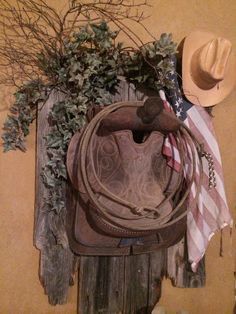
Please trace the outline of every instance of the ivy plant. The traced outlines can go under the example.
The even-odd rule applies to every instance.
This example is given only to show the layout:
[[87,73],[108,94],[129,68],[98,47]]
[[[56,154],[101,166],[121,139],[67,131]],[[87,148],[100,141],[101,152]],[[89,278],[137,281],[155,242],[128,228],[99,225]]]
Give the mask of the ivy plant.
[[170,34],[162,34],[159,40],[147,44],[137,49],[131,50],[124,47],[122,43],[116,41],[118,32],[110,30],[106,22],[101,22],[97,24],[88,23],[66,41],[63,54],[58,55],[39,52],[37,56],[38,66],[47,79],[47,83],[36,81],[29,82],[21,87],[15,94],[15,101],[4,124],[3,143],[4,151],[19,149],[25,152],[26,148],[25,140],[29,132],[29,127],[36,117],[37,105],[44,103],[52,90],[56,90],[64,95],[62,99],[54,104],[50,111],[48,118],[50,130],[44,139],[47,153],[48,161],[44,166],[41,174],[47,193],[45,201],[46,207],[52,218],[51,230],[58,244],[67,247],[67,237],[60,236],[65,232],[59,232],[60,228],[64,228],[66,211],[64,190],[67,178],[66,163],[66,154],[69,142],[73,135],[86,124],[86,112],[94,106],[109,105],[119,83],[119,76],[123,76],[138,88],[144,86],[157,92],[161,89],[170,86],[171,82],[167,78],[170,73],[175,71],[171,59],[172,55],[176,53],[176,46]]

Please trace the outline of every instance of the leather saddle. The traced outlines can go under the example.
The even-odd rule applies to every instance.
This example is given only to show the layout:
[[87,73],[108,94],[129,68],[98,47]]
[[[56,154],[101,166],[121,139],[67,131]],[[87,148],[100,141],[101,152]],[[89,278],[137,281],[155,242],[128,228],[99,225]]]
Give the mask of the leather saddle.
[[[184,182],[182,172],[177,172],[168,166],[166,157],[162,153],[165,137],[168,133],[178,131],[181,122],[174,115],[164,110],[162,102],[159,98],[149,99],[145,102],[129,102],[110,105],[98,113],[88,124],[84,129],[74,135],[69,146],[67,156],[67,167],[70,179],[74,188],[78,191],[76,206],[68,209],[67,226],[67,231],[71,247],[74,252],[81,255],[124,255],[145,253],[173,245],[183,237],[186,229],[186,215],[174,223],[170,222],[176,215],[170,218],[171,213],[180,199],[184,189]],[[179,215],[186,210],[184,202],[178,211]]]

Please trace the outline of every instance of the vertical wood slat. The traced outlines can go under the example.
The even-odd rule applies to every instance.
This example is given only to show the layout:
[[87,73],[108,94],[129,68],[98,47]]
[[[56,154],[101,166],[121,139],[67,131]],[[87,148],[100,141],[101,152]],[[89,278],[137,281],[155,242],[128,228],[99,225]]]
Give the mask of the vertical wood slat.
[[44,195],[45,197],[45,189],[40,177],[41,169],[45,165],[46,161],[46,149],[45,144],[43,139],[48,133],[50,129],[47,119],[47,117],[53,104],[53,101],[48,101],[42,106],[40,103],[39,106],[37,116],[37,121],[36,144],[36,183],[35,206],[35,217],[34,236],[34,240],[37,245],[38,231],[39,231],[37,227],[40,222],[42,215],[41,209]]
[[80,257],[79,286],[79,292],[78,313],[95,314],[95,313],[112,314],[124,314],[141,313],[149,314],[160,298],[161,294],[161,281],[163,273],[163,266],[165,263],[165,254],[164,249],[154,253],[133,256],[117,257]]
[[149,278],[149,254],[143,254],[138,256],[132,255],[134,256],[125,256],[125,265],[124,288],[124,306],[123,313],[135,313],[142,314],[147,313],[148,301],[148,294],[149,286],[148,282]]
[[158,302],[161,297],[161,291],[162,279],[163,277],[166,273],[166,249],[160,249],[157,251],[149,254],[149,277],[148,298],[148,314],[152,308],[153,309],[154,305]]
[[205,258],[202,259],[199,264],[196,272],[192,272],[190,263],[188,261],[186,239],[182,239],[179,243],[167,249],[167,275],[171,280],[173,285],[177,287],[184,288],[196,288],[205,286],[206,277],[205,270]]
[[124,293],[123,289],[124,269],[124,257],[88,257],[82,256],[80,259],[79,284],[79,294],[78,313],[95,314],[93,313],[109,314],[107,313],[116,314],[123,313],[123,301]]
[[48,294],[49,302],[51,304],[63,304],[67,302],[67,297],[72,270],[73,269],[74,257],[69,247],[62,249],[62,247],[55,244],[55,239],[49,227],[49,216],[44,199],[47,195],[47,190],[42,181],[41,175],[42,167],[47,163],[48,159],[44,137],[50,132],[50,126],[48,122],[48,115],[54,103],[63,99],[61,94],[52,92],[44,105],[40,104],[38,108],[37,123],[37,138],[36,183],[35,214],[34,239],[34,244],[40,251],[40,269],[39,273],[41,282],[45,289],[46,294]]

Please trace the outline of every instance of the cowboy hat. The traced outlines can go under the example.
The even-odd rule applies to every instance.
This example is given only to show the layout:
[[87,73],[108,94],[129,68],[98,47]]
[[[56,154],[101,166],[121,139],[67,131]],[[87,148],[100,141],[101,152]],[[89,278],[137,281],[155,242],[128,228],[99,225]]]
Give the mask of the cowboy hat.
[[232,52],[232,45],[230,41],[224,38],[218,37],[215,34],[203,31],[194,31],[186,37],[183,45],[182,68],[183,91],[186,97],[191,103],[205,107],[214,105],[220,102],[230,94],[235,85],[236,69],[235,62],[235,58]]

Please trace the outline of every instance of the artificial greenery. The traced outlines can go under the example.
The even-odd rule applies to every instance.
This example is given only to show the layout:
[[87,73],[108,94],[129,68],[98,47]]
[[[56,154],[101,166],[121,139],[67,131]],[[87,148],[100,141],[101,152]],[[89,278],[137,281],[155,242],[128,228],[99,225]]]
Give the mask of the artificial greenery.
[[6,152],[10,150],[14,150],[19,149],[22,151],[26,151],[25,141],[25,137],[29,134],[29,127],[36,117],[37,105],[38,103],[43,101],[46,99],[46,95],[42,91],[42,87],[41,82],[37,81],[33,81],[23,86],[14,94],[15,98],[15,103],[10,107],[10,112],[4,125],[4,133],[2,137],[4,150]]
[[50,130],[45,139],[45,143],[48,159],[42,171],[41,175],[47,190],[47,195],[45,200],[46,208],[56,223],[51,223],[51,230],[55,237],[56,243],[67,247],[67,238],[60,235],[65,233],[58,231],[64,226],[66,210],[64,192],[67,178],[66,163],[66,154],[69,142],[72,136],[86,124],[86,112],[94,106],[109,105],[119,83],[119,76],[124,76],[129,81],[133,82],[137,88],[144,86],[158,92],[161,88],[170,87],[171,82],[167,78],[169,73],[174,71],[171,56],[176,53],[176,45],[172,40],[171,35],[162,34],[159,40],[142,46],[140,49],[126,49],[120,42],[116,43],[117,32],[110,30],[105,21],[97,24],[87,24],[65,42],[64,53],[60,55],[50,54],[46,55],[42,52],[38,52],[38,66],[47,78],[47,84],[37,81],[27,83],[15,93],[15,104],[11,107],[11,112],[4,125],[3,143],[5,152],[11,149],[20,149],[25,152],[25,138],[28,134],[30,125],[36,116],[37,104],[43,104],[50,92],[55,89],[62,95],[61,100],[55,103],[51,109],[48,118]]
[[161,89],[167,88],[172,88],[172,81],[169,79],[169,75],[174,73],[175,71],[174,65],[171,61],[171,57],[177,53],[176,49],[177,45],[172,39],[172,35],[164,33],[160,35],[160,39],[153,42],[145,45],[128,56],[126,63],[124,64],[124,68],[125,74],[127,79],[135,84],[138,89],[141,86],[143,86],[147,89],[151,89],[157,91]]

